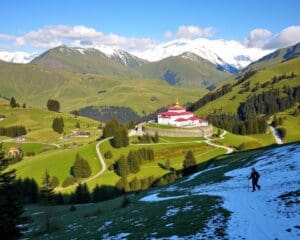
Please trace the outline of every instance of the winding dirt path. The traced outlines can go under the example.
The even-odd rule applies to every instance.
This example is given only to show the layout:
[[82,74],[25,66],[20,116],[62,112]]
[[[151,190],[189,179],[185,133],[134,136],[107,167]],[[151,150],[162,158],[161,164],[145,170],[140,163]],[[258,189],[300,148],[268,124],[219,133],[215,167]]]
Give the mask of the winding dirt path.
[[[209,137],[205,137],[206,140],[204,142],[209,145],[214,147],[221,148],[225,149],[226,150],[226,154],[229,154],[233,152],[233,148],[228,147],[221,145],[210,142],[214,140],[215,139],[210,139]],[[220,135],[219,139],[224,139],[224,136],[228,133],[225,129],[224,132]]]

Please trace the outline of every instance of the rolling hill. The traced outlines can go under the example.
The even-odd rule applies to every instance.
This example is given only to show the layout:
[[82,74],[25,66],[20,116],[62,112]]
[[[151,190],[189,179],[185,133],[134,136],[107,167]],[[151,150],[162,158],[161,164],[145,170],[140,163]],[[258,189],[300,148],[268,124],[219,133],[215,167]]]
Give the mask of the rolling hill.
[[[211,113],[218,109],[222,109],[222,112],[229,113],[236,113],[240,103],[245,101],[250,95],[258,94],[273,88],[279,88],[283,91],[284,85],[288,86],[293,87],[299,86],[300,78],[300,58],[296,58],[288,61],[277,64],[263,69],[258,71],[254,74],[250,76],[243,81],[237,82],[232,84],[232,88],[229,92],[222,96],[214,100],[209,102],[197,110],[196,113],[200,115],[206,116]],[[293,72],[296,76],[292,78],[285,78],[271,85],[272,80],[274,76],[279,76],[285,74],[289,75]],[[266,87],[260,86],[267,82],[269,82]]]
[[145,64],[136,69],[144,76],[147,77],[163,79],[171,85],[195,87],[207,88],[224,84],[226,79],[230,78],[230,74],[226,72],[219,66],[214,64],[195,54],[190,52],[186,52],[178,56],[172,56],[159,61]]
[[0,96],[8,98],[13,96],[20,102],[25,102],[30,106],[44,108],[48,99],[53,98],[59,100],[62,107],[62,111],[69,111],[89,106],[121,106],[130,108],[139,114],[152,112],[159,108],[174,103],[177,97],[182,103],[194,101],[205,94],[207,90],[202,89],[182,88],[169,85],[166,81],[151,79],[127,79],[110,76],[101,76],[93,74],[84,74],[44,68],[35,64],[16,64],[4,62],[0,62]]

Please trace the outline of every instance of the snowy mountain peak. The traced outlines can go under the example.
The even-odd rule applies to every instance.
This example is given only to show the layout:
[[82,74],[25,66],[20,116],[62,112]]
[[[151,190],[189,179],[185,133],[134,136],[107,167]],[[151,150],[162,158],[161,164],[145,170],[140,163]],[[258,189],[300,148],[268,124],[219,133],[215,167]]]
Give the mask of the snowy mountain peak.
[[5,62],[20,63],[24,63],[22,64],[28,63],[40,54],[35,52],[34,53],[18,52],[0,51],[0,60],[7,61]]
[[167,57],[180,55],[186,52],[190,52],[195,54],[213,63],[221,66],[225,65],[229,65],[235,68],[240,69],[245,67],[252,62],[273,51],[274,50],[264,50],[256,48],[247,48],[242,44],[236,41],[227,41],[222,39],[218,40],[211,40],[203,38],[200,38],[192,40],[184,39],[179,39],[170,41],[142,51],[137,51],[133,53],[137,56],[146,59],[150,61],[158,61]]

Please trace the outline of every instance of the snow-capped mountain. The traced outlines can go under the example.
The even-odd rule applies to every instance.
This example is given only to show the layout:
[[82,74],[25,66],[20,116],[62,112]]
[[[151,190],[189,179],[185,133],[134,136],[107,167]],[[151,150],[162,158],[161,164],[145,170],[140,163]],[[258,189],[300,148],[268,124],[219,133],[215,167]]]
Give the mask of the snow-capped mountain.
[[22,64],[28,63],[40,54],[36,52],[32,53],[22,52],[14,52],[4,51],[0,51],[0,60],[2,60],[7,62],[20,63],[24,63]]
[[136,57],[135,55],[130,54],[130,53],[120,49],[115,48],[108,46],[102,45],[100,46],[95,48],[103,53],[108,57],[114,61],[119,63],[125,66],[130,67],[137,67],[149,61]]
[[167,42],[145,50],[132,52],[135,55],[141,58],[151,61],[158,61],[167,57],[180,55],[186,52],[191,52],[211,62],[220,66],[227,66],[229,65],[235,68],[240,69],[244,68],[252,62],[273,51],[274,50],[264,50],[257,48],[247,48],[242,44],[236,41],[216,40],[212,40],[201,38],[192,40],[184,39],[179,39]]

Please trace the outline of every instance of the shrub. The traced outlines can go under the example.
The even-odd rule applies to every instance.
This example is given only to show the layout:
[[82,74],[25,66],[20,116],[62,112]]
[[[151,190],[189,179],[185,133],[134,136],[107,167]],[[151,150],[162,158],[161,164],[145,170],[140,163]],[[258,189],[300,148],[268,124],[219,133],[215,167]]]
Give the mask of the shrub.
[[76,183],[76,179],[72,176],[68,176],[63,182],[62,184],[62,188],[63,186],[64,188],[74,184]]

